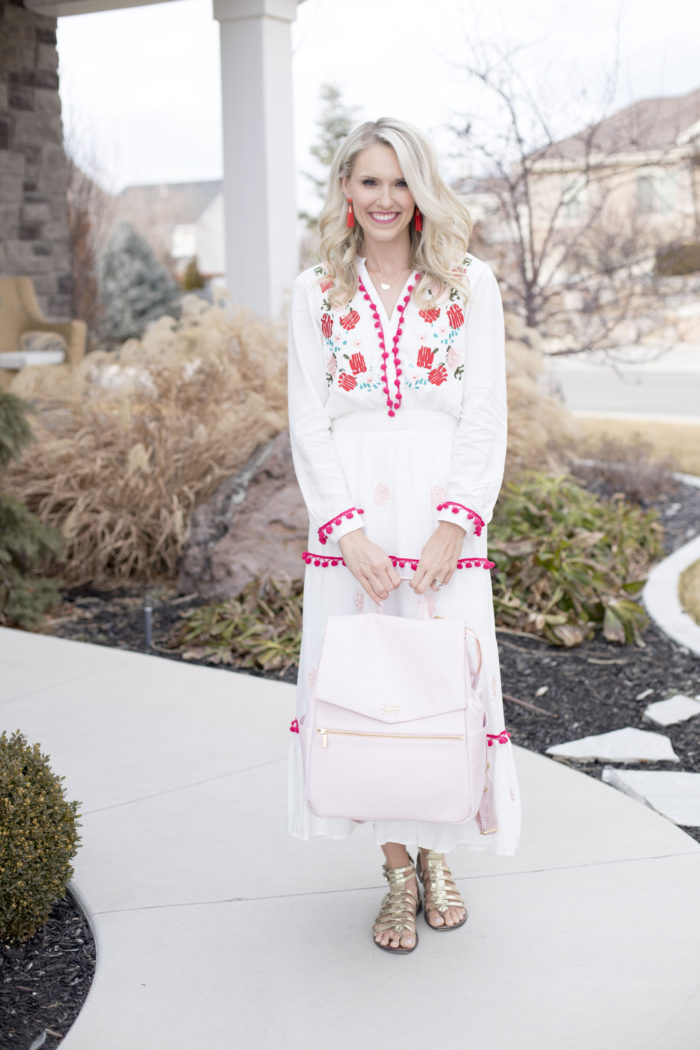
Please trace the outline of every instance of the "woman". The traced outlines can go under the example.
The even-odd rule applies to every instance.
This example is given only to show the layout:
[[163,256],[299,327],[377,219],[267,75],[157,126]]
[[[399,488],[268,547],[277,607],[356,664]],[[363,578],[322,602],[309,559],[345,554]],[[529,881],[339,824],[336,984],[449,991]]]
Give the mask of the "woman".
[[[308,710],[327,616],[376,611],[378,602],[388,614],[416,617],[422,601],[431,615],[464,620],[480,638],[490,735],[488,795],[477,819],[461,825],[378,821],[373,824],[374,841],[382,847],[389,888],[372,931],[378,947],[399,953],[411,952],[417,944],[415,918],[421,904],[416,875],[423,881],[427,926],[443,932],[462,926],[468,916],[443,855],[459,844],[511,854],[519,836],[520,806],[510,743],[504,724],[485,532],[501,484],[506,444],[505,364],[502,307],[497,285],[490,268],[467,253],[471,224],[467,210],[441,179],[432,147],[421,133],[400,121],[384,119],[358,127],[338,149],[331,168],[328,194],[320,222],[320,265],[301,273],[295,284],[290,317],[289,368],[290,427],[295,468],[311,521],[304,595],[304,624],[298,688],[298,719]],[[348,837],[356,825],[352,820],[318,818],[305,803],[299,736],[294,737],[290,767],[290,833],[296,836]],[[409,586],[401,586],[401,568],[412,570]],[[415,869],[407,849],[418,849]]]

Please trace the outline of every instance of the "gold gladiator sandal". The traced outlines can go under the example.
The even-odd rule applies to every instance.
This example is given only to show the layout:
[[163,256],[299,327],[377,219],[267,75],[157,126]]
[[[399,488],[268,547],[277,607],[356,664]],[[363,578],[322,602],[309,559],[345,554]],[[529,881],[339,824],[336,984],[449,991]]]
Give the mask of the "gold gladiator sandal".
[[[419,852],[416,865],[418,875],[424,887],[424,914],[426,923],[434,930],[439,932],[456,930],[467,921],[466,908],[463,900],[456,887],[450,871],[441,854],[426,850],[423,861]],[[437,910],[443,917],[449,907],[459,907],[465,909],[465,916],[461,921],[450,926],[445,923],[439,926],[431,923],[428,918],[430,911]]]
[[407,883],[416,876],[416,870],[412,862],[405,867],[390,869],[384,864],[383,873],[389,884],[389,892],[382,900],[379,912],[373,926],[373,937],[382,932],[395,929],[400,939],[406,930],[415,936],[415,945],[411,947],[394,947],[373,941],[381,949],[397,954],[407,954],[413,951],[418,943],[418,938],[415,919],[421,908],[420,896],[407,887]]

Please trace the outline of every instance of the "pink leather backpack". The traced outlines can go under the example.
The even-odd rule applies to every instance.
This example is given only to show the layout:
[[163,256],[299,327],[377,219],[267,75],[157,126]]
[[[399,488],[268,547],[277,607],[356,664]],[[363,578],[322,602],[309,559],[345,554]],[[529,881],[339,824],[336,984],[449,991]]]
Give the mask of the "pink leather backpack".
[[313,812],[322,817],[344,817],[359,821],[388,820],[464,823],[477,816],[484,792],[487,760],[487,717],[474,686],[482,660],[477,639],[478,665],[463,621],[443,619],[417,619],[370,613],[328,617],[310,709],[299,722],[303,750],[307,801]]

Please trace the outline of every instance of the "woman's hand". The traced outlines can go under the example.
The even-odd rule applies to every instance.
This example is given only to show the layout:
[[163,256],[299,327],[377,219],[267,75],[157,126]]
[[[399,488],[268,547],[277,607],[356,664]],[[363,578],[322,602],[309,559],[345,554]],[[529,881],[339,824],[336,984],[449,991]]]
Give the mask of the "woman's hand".
[[367,539],[363,529],[357,529],[342,536],[338,543],[346,565],[374,602],[380,602],[388,597],[389,592],[400,585],[401,579],[383,549]]
[[439,589],[439,585],[435,583],[447,584],[456,568],[460,555],[466,531],[455,523],[441,521],[423,548],[418,566],[409,584],[421,596],[431,585],[435,591]]

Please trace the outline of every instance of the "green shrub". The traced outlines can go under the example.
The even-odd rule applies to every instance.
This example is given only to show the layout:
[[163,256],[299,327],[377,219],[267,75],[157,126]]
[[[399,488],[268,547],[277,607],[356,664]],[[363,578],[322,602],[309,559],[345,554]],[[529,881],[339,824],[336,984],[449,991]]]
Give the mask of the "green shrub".
[[186,614],[171,636],[171,647],[182,648],[184,657],[204,658],[216,664],[236,664],[265,671],[284,671],[298,664],[301,639],[302,600],[303,583],[270,579],[264,582],[252,581],[237,598],[205,605]]
[[[494,580],[494,600],[497,624],[542,636],[555,645],[576,646],[600,629],[608,640],[621,643],[640,641],[639,630],[648,620],[637,599],[652,561],[662,555],[661,530],[655,511],[643,511],[617,496],[607,503],[579,486],[570,477],[526,473],[520,481],[505,486],[489,531],[489,551],[498,565]],[[170,646],[182,650],[182,656],[270,671],[283,671],[298,664],[301,630],[302,585],[270,581],[263,584],[257,581],[250,584],[239,598],[205,605],[187,614],[171,634]]]
[[619,497],[605,503],[568,478],[530,474],[504,488],[489,533],[489,552],[498,565],[494,581],[494,602],[498,624],[540,635],[556,645],[577,645],[600,629],[608,640],[623,643],[639,640],[639,628],[648,621],[645,612],[634,598],[641,592],[651,562],[662,555],[660,526],[655,511],[643,511]]
[[[42,566],[57,555],[63,546],[60,532],[44,525],[19,499],[0,493],[0,625],[8,624],[30,629],[38,627],[45,613],[58,602],[59,594],[57,584],[39,575]],[[11,459],[19,457],[23,448],[32,441],[32,432],[26,418],[27,405],[13,394],[0,391],[0,472],[7,466]]]
[[670,245],[656,250],[656,273],[660,276],[677,276],[700,271],[700,241],[690,241]]
[[198,289],[204,289],[205,282],[198,266],[197,256],[193,256],[189,261],[183,274],[181,284],[184,291],[189,292]]
[[51,771],[47,756],[42,755],[38,743],[31,746],[18,730],[9,738],[4,731],[0,737],[0,937],[5,941],[20,942],[28,939],[47,921],[54,901],[64,896],[66,885],[73,873],[70,861],[76,854],[79,841],[77,803],[65,801],[61,778]]

